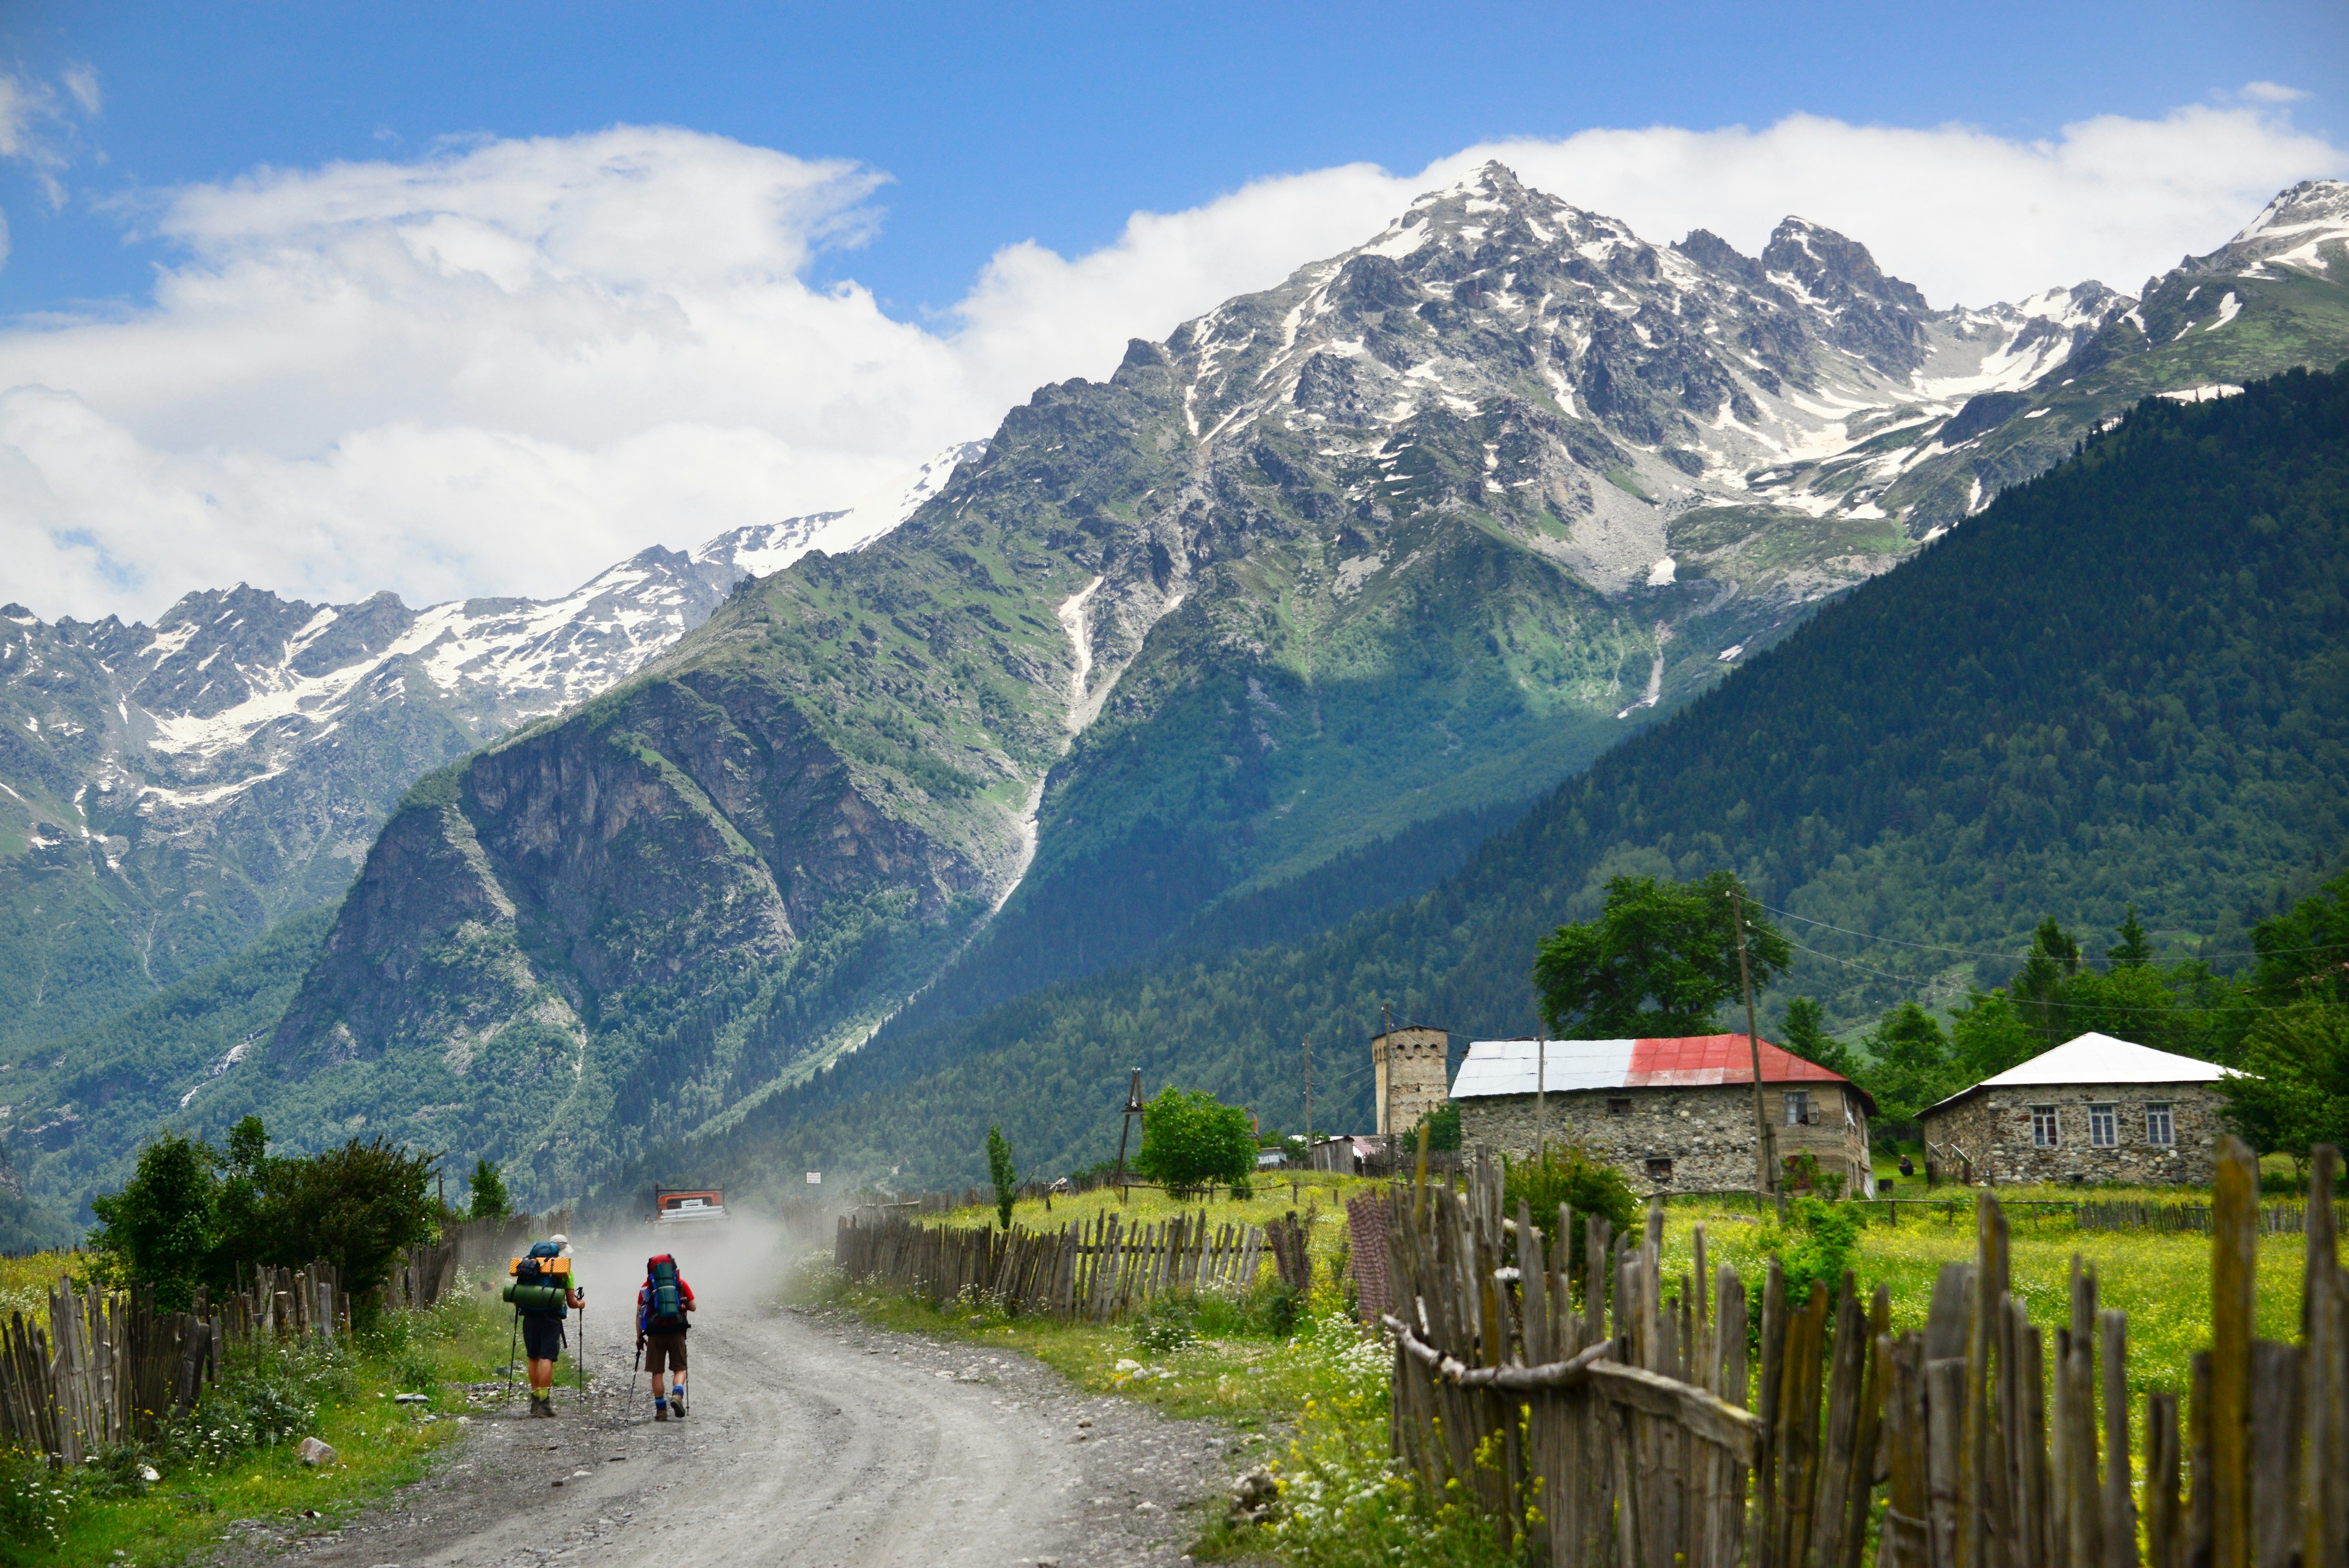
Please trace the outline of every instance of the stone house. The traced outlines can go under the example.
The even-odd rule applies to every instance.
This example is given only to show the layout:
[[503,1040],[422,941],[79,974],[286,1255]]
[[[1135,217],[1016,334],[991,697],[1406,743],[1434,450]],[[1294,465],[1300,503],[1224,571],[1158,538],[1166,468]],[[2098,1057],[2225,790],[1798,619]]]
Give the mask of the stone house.
[[1421,1026],[1402,1026],[1371,1037],[1377,1135],[1402,1134],[1413,1130],[1423,1116],[1446,1105],[1449,1033],[1444,1029]]
[[[1651,1192],[1753,1190],[1756,1172],[1753,1049],[1742,1034],[1608,1040],[1496,1040],[1473,1042],[1450,1090],[1460,1109],[1464,1140],[1519,1157],[1544,1142],[1578,1144],[1623,1170],[1636,1187]],[[1868,1120],[1875,1106],[1866,1093],[1839,1075],[1765,1042],[1760,1042],[1763,1098],[1775,1154],[1783,1164],[1799,1171],[1806,1154],[1845,1191],[1872,1196]]]
[[1921,1113],[1929,1179],[1996,1185],[2076,1181],[2208,1185],[2212,1179],[2225,1101],[2219,1085],[2230,1069],[2092,1032],[1943,1099]]

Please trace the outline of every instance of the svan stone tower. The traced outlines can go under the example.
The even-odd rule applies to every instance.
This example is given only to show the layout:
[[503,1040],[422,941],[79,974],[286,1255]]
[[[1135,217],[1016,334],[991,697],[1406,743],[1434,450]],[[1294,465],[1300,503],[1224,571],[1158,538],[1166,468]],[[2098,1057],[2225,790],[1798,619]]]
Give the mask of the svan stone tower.
[[1401,1134],[1413,1129],[1423,1116],[1448,1103],[1447,1031],[1436,1028],[1408,1026],[1393,1028],[1372,1038],[1378,1135]]

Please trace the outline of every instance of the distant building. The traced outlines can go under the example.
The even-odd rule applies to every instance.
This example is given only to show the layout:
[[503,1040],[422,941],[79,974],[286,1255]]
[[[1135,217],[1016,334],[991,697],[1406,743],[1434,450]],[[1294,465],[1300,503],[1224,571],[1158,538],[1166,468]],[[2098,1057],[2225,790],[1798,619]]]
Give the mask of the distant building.
[[[1473,1042],[1450,1092],[1460,1109],[1464,1141],[1521,1156],[1543,1141],[1579,1145],[1624,1170],[1634,1185],[1649,1191],[1753,1189],[1756,1170],[1753,1049],[1743,1033],[1691,1037],[1564,1041],[1500,1040]],[[1781,1163],[1799,1168],[1806,1154],[1846,1191],[1872,1195],[1868,1120],[1875,1106],[1864,1091],[1828,1070],[1761,1041],[1764,1109]]]
[[2230,1069],[2091,1032],[1962,1090],[1921,1113],[1929,1179],[1998,1185],[2082,1180],[2203,1185],[2212,1181],[2224,1097],[2218,1085]]
[[1411,1026],[1395,1028],[1371,1038],[1377,1135],[1409,1133],[1427,1113],[1442,1108],[1447,1103],[1448,1032],[1438,1028]]

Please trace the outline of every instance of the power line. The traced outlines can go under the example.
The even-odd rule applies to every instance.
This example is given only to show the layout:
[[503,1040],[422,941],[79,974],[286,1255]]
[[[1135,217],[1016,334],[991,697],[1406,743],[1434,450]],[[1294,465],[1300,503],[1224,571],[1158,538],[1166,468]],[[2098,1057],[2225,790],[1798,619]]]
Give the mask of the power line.
[[[2023,1004],[2055,1007],[2079,1006],[2092,1012],[2129,1012],[2152,1013],[2252,1012],[2291,1011],[2293,1005],[2240,1004],[2230,1006],[2197,1006],[2184,1002],[2165,1006],[2144,1006],[2109,1002],[2100,1000],[2087,1003],[2038,1002],[2026,999]],[[1907,987],[1916,984],[1916,977],[1894,974],[1795,942],[1790,937],[1788,944],[1804,952]]]
[[[1910,940],[1852,929],[1752,900],[1755,905],[1769,913],[1847,936],[1916,949],[1972,957],[2016,960],[2029,957],[2030,949],[2019,953],[2009,950],[1974,950]],[[2194,955],[2199,959],[2254,958],[2275,954],[2324,950],[2334,944],[2324,944]]]

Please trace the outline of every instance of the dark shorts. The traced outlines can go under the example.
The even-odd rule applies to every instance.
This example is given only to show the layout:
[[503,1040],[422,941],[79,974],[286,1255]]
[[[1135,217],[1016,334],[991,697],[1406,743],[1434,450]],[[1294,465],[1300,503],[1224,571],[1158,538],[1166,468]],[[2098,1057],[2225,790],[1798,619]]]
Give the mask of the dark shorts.
[[680,1374],[686,1371],[688,1363],[687,1334],[683,1332],[663,1333],[647,1333],[645,1343],[646,1366],[656,1384],[663,1374],[664,1366]]
[[535,1361],[553,1361],[558,1359],[565,1340],[564,1319],[551,1315],[523,1314],[522,1317],[522,1329],[527,1357]]

